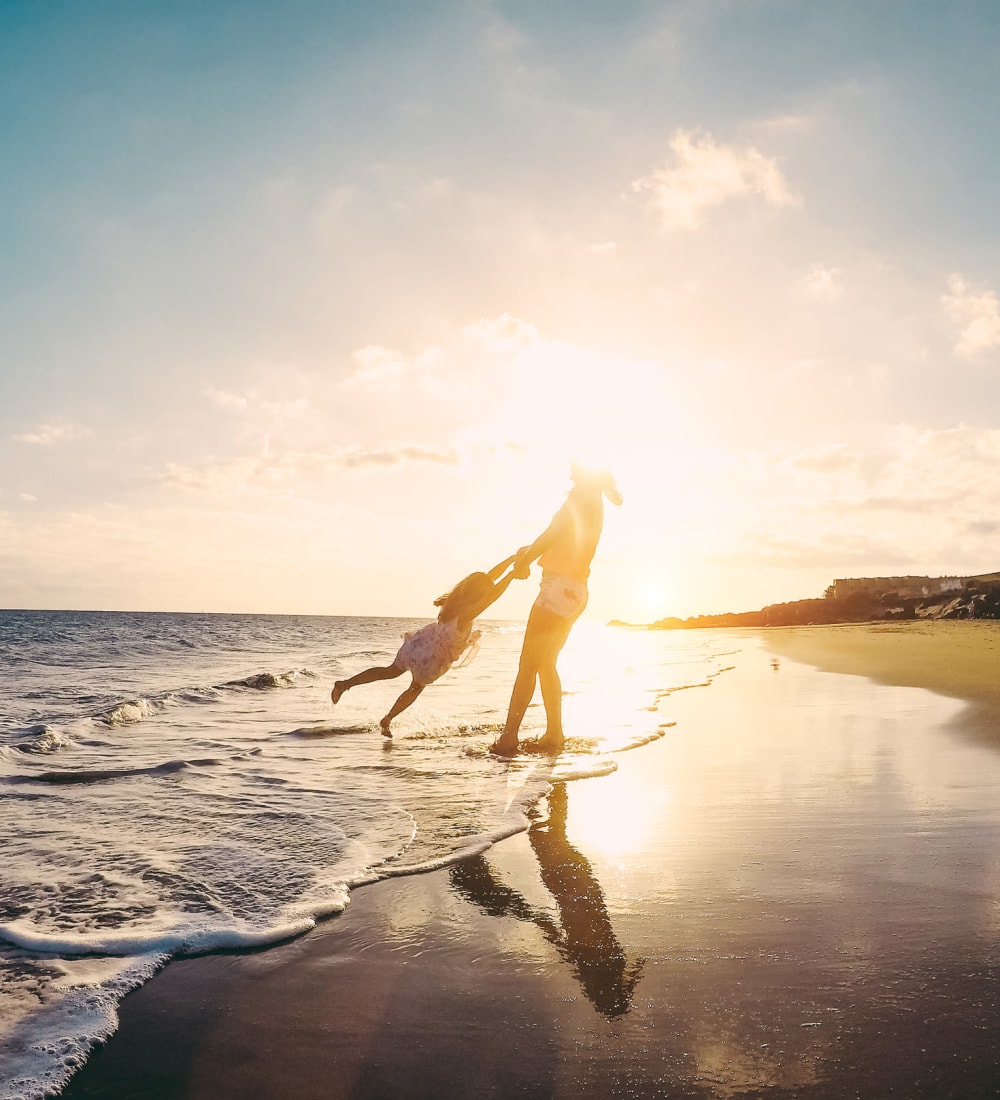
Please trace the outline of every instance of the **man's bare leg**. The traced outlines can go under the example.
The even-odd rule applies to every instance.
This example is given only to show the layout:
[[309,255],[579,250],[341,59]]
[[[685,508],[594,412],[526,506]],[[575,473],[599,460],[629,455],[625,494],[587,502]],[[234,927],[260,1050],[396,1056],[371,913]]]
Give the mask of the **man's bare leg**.
[[539,669],[539,679],[546,716],[546,729],[544,735],[532,746],[536,751],[547,752],[561,752],[564,746],[564,737],[562,725],[562,693],[561,682],[556,666],[553,664]]
[[534,694],[537,675],[535,668],[522,662],[515,680],[504,729],[499,739],[491,747],[489,751],[497,755],[512,756],[517,753],[519,743],[518,738],[519,730],[528,706]]

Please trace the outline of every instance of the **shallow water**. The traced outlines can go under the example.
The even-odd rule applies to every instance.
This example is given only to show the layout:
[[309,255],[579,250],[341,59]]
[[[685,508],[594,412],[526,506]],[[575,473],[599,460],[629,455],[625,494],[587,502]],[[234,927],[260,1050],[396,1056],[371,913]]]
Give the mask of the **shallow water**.
[[[618,753],[657,740],[670,725],[662,706],[671,691],[708,684],[726,667],[731,640],[721,636],[623,632],[579,623],[562,659],[568,750],[555,765],[540,757],[500,763],[485,752],[503,718],[521,639],[520,627],[487,622],[475,660],[433,684],[397,722],[391,743],[378,736],[377,722],[406,679],[355,688],[333,709],[328,694],[334,679],[389,660],[414,621],[303,617],[31,612],[0,612],[0,853],[3,869],[0,920],[0,1097],[39,1095],[64,1083],[94,1042],[113,1032],[119,999],[176,955],[272,943],[299,934],[346,905],[351,886],[455,861],[527,826],[529,810],[556,780],[612,773]],[[531,708],[524,733],[538,733],[541,707]]]
[[[639,751],[611,754],[619,768],[607,777],[552,786],[526,833],[434,875],[414,876],[359,892],[347,913],[304,938],[264,953],[184,961],[130,1002],[120,1043],[100,1052],[69,1092],[78,1096],[151,1095],[197,1100],[266,1095],[326,1098],[420,1094],[431,1096],[647,1097],[974,1098],[995,1094],[1000,1070],[1000,754],[961,737],[962,704],[918,690],[886,687],[772,658],[751,633],[696,636],[717,648],[710,687],[671,692],[658,709],[677,724]],[[596,714],[628,709],[613,687],[633,674],[621,671],[570,697]],[[608,645],[689,646],[691,635],[634,640],[623,634]],[[160,1039],[165,1024],[178,1039],[171,1050]]]

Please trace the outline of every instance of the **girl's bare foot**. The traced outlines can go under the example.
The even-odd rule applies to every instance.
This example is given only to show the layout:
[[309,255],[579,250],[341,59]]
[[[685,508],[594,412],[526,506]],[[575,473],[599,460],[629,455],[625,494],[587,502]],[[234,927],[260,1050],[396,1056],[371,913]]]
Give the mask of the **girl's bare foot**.
[[344,681],[336,681],[331,693],[331,699],[333,704],[337,704],[342,695],[346,689],[344,685]]
[[380,723],[381,732],[383,737],[391,739],[392,738],[392,734],[390,730],[390,720],[387,718],[383,718]]
[[511,737],[502,735],[490,748],[489,752],[493,755],[509,757],[517,754],[519,746],[517,736]]

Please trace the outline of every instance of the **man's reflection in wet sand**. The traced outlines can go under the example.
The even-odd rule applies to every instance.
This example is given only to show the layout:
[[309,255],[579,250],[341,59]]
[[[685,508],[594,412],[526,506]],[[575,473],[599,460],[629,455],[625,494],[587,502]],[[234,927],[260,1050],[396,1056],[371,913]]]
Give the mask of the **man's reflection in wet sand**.
[[588,860],[569,843],[566,836],[567,798],[566,784],[557,784],[548,797],[549,818],[530,827],[528,837],[539,863],[541,880],[557,902],[559,921],[531,906],[523,896],[498,879],[484,856],[473,857],[451,867],[451,884],[491,916],[509,916],[534,923],[567,961],[593,1006],[606,1017],[613,1018],[628,1013],[642,963],[629,964],[612,926],[601,889]]

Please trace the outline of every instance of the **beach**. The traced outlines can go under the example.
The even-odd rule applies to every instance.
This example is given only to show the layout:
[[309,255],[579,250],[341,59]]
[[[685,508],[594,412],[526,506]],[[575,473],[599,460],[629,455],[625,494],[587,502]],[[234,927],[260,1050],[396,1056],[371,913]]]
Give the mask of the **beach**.
[[972,713],[962,714],[963,725],[1000,738],[1000,623],[989,621],[918,621],[772,629],[766,632],[767,645],[776,653],[814,665],[828,671],[869,677],[884,684],[922,688],[971,703]]
[[671,724],[660,739],[615,756],[615,774],[561,783],[530,813],[530,828],[452,866],[355,888],[348,907],[304,936],[263,951],[177,959],[120,1004],[120,1028],[71,1081],[65,1097],[612,1097],[737,1096],[978,1097],[995,1093],[1000,1074],[1000,755],[982,736],[994,693],[987,677],[998,634],[991,623],[712,632],[726,656],[710,679],[665,692],[651,703]]

